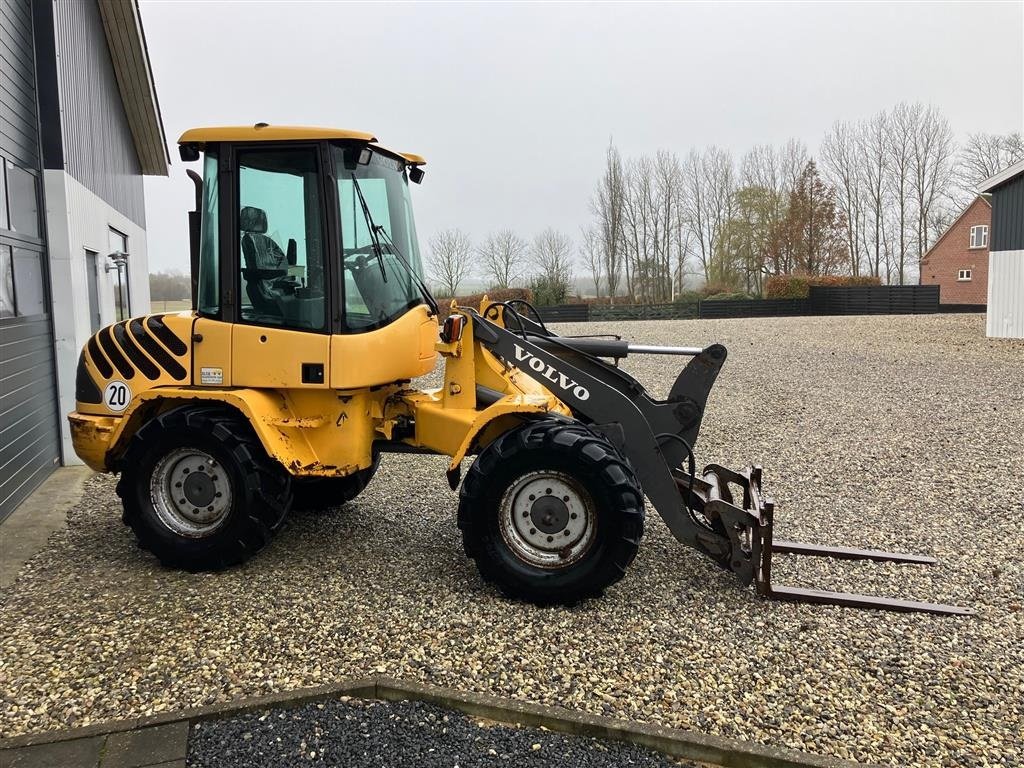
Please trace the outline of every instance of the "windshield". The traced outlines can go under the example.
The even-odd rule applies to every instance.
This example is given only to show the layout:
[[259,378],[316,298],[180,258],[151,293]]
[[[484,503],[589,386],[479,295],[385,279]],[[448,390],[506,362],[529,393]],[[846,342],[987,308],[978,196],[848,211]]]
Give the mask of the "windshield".
[[[369,163],[359,164],[362,146],[336,147],[334,151],[339,192],[346,326],[347,330],[368,330],[386,325],[424,300],[415,278],[423,275],[404,163],[373,151],[369,151]],[[376,238],[380,244],[380,259],[375,248],[375,241],[353,181],[354,176],[374,225],[379,226],[417,274],[411,275],[399,256],[391,250],[384,237]]]

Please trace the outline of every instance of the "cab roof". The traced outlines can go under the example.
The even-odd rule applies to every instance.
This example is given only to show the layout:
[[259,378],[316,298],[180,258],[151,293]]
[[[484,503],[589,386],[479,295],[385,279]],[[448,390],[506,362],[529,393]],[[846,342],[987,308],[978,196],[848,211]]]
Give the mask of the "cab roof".
[[403,158],[408,165],[424,165],[427,161],[421,156],[413,153],[399,152],[378,145],[376,137],[371,133],[360,131],[325,127],[272,125],[265,123],[258,123],[254,125],[240,126],[221,126],[189,129],[182,134],[178,140],[179,145],[191,145],[203,150],[207,143],[224,142],[298,141],[333,140],[352,140],[375,144],[377,148],[395,156]]

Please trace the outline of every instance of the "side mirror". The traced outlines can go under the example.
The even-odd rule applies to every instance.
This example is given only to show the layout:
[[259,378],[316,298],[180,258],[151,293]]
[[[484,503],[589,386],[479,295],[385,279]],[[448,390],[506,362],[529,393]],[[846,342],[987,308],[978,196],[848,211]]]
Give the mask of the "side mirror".
[[409,170],[409,177],[412,182],[417,184],[421,183],[426,172],[421,168],[417,166],[411,166]]
[[286,258],[289,266],[295,266],[297,261],[297,244],[295,238],[289,238],[287,243]]
[[179,147],[179,153],[180,157],[183,162],[191,162],[199,159],[200,155],[198,148],[192,144],[181,144]]

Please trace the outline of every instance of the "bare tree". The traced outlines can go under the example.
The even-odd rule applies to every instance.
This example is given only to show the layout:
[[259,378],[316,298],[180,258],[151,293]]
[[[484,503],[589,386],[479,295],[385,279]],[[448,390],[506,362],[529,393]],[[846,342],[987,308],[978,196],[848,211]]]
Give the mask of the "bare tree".
[[505,289],[512,287],[521,282],[524,274],[525,258],[528,249],[526,243],[510,229],[505,229],[489,234],[478,250],[484,274],[488,279],[492,288]]
[[912,194],[914,183],[914,148],[922,107],[901,102],[893,110],[887,122],[888,187],[893,199],[896,229],[892,245],[895,250],[896,270],[899,284],[904,284],[906,276],[906,258],[910,248],[908,241],[908,228],[913,217]]
[[602,295],[601,289],[604,278],[605,263],[602,238],[601,232],[597,226],[593,226],[581,229],[581,252],[583,263],[588,269],[592,277],[596,297],[600,299]]
[[606,152],[605,169],[591,202],[591,209],[595,216],[597,232],[600,238],[601,257],[603,264],[603,270],[610,300],[613,304],[622,278],[623,266],[622,246],[623,240],[623,213],[626,179],[621,157],[614,145],[609,144]]
[[[890,171],[888,145],[889,119],[885,112],[881,112],[859,125],[857,132],[857,150],[860,160],[860,174],[863,186],[863,204],[866,224],[862,229],[862,238],[866,240],[865,249],[868,253],[868,270],[871,275],[881,277],[884,249],[884,233],[890,201],[888,181]],[[890,277],[886,274],[887,283]]]
[[821,159],[826,178],[837,191],[836,200],[839,209],[844,213],[850,273],[857,276],[860,272],[861,227],[863,222],[864,190],[862,173],[863,167],[856,126],[843,122],[837,122],[823,140],[821,147]]
[[430,253],[428,259],[428,265],[432,277],[445,297],[456,297],[459,286],[470,273],[472,247],[469,237],[459,229],[450,229],[438,232],[429,239]]
[[573,243],[571,238],[565,234],[552,228],[547,228],[536,236],[531,244],[530,253],[532,263],[541,276],[551,280],[557,280],[567,283],[571,281],[573,270]]
[[718,252],[718,242],[725,224],[731,217],[735,187],[734,163],[729,153],[716,147],[710,147],[701,152],[691,151],[682,165],[683,187],[683,208],[686,221],[693,233],[695,241],[695,251],[706,281],[721,278],[722,274],[716,275],[715,257]]
[[950,202],[956,149],[952,130],[946,118],[934,107],[920,108],[913,145],[912,162],[917,222],[916,230],[918,265],[922,256],[928,250],[931,234],[928,226],[940,205]]
[[560,304],[566,300],[573,275],[573,243],[570,237],[549,227],[535,237],[530,247],[530,259],[537,273],[531,281],[534,299],[540,305]]
[[1010,165],[1024,159],[1024,138],[1019,131],[1003,135],[980,133],[971,134],[960,151],[957,172],[957,181],[968,197],[974,197],[978,186],[984,181]]

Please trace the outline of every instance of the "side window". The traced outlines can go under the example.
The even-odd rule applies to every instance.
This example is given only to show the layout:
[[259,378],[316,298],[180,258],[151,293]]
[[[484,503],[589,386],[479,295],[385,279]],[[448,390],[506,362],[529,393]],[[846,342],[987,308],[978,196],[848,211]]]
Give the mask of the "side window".
[[220,312],[220,284],[218,184],[218,154],[208,151],[204,158],[203,189],[203,203],[201,211],[200,256],[200,263],[198,279],[198,310],[200,314],[215,316]]
[[128,240],[127,235],[109,226],[108,232],[109,258],[113,268],[111,276],[114,281],[113,285],[115,300],[115,311],[118,321],[127,320],[131,315],[131,303],[129,279],[129,263]]
[[319,179],[316,150],[311,149],[263,149],[238,152],[240,303],[242,321],[255,324],[280,326],[304,330],[322,330],[325,326],[324,249]]

